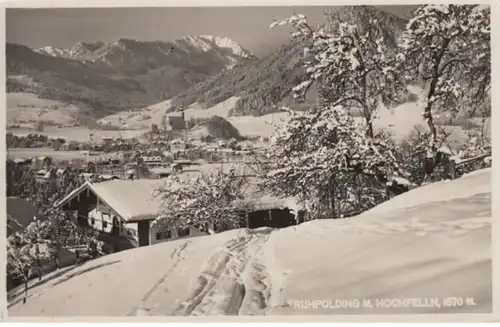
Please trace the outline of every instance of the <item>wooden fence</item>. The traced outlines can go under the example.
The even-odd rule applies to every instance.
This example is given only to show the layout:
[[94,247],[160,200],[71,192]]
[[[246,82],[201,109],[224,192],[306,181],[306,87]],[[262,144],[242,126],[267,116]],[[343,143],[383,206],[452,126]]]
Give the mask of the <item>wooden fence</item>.
[[[491,156],[493,152],[489,151],[471,158],[466,159],[458,161],[454,160],[450,160],[450,167],[451,179],[455,179],[459,177],[459,170],[463,170],[460,172],[465,173],[475,170],[480,169],[486,165],[484,159]],[[475,166],[475,165],[479,164],[479,167]],[[464,171],[468,168],[468,171]]]

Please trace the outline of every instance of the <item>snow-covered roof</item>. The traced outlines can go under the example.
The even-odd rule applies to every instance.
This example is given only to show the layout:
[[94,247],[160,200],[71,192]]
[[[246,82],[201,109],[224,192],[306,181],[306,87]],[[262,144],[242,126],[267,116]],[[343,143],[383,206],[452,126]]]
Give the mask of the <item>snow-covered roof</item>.
[[153,192],[155,188],[163,185],[164,181],[151,179],[139,179],[135,180],[115,180],[104,183],[95,183],[90,184],[91,190],[97,195],[119,214],[126,222],[155,219],[160,211],[161,201],[157,198],[153,198]]
[[[101,183],[93,183],[89,181],[77,189],[73,191],[55,206],[60,206],[70,201],[80,193],[88,188],[127,222],[132,222],[155,219],[160,211],[161,201],[152,196],[154,189],[164,184],[164,180],[160,179],[138,179],[134,180],[113,180]],[[283,198],[274,196],[269,193],[259,191],[256,184],[257,178],[249,178],[244,190],[245,200],[239,202],[244,207],[249,206],[255,210],[265,210],[281,208],[290,208],[297,205],[293,198]],[[198,173],[185,173],[178,176],[182,178],[192,178]]]
[[162,158],[159,156],[145,156],[142,158],[144,161],[145,162],[158,161],[162,161]]
[[261,210],[284,209],[289,209],[297,205],[292,198],[282,198],[278,197],[268,194],[262,194],[261,196],[255,197],[251,196],[243,200],[235,202],[243,208],[248,207],[252,210]]
[[70,201],[80,193],[88,189],[97,196],[110,207],[127,222],[135,222],[143,220],[151,220],[156,218],[160,210],[161,201],[157,198],[153,198],[152,193],[155,188],[162,185],[164,181],[156,179],[139,179],[135,180],[114,180],[102,183],[92,183],[88,181],[78,188],[73,191],[55,206],[60,206]]
[[256,210],[263,210],[293,208],[297,206],[297,203],[294,198],[290,197],[280,197],[272,195],[270,192],[260,191],[257,185],[258,178],[248,178],[248,182],[243,192],[245,199],[237,202],[243,206],[248,206]]
[[170,168],[163,167],[161,168],[153,168],[149,169],[150,171],[150,172],[158,174],[172,173],[172,169]]

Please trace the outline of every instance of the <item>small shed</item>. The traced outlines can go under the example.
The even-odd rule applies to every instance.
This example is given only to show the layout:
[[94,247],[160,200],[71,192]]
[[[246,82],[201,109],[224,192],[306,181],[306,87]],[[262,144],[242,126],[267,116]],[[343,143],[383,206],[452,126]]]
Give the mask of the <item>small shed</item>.
[[241,215],[244,220],[244,225],[248,228],[257,228],[266,226],[276,228],[282,228],[294,225],[300,223],[304,212],[295,199],[291,197],[280,197],[273,195],[269,192],[261,190],[257,187],[258,178],[249,176],[247,185],[244,194],[245,199],[238,202],[242,209]]

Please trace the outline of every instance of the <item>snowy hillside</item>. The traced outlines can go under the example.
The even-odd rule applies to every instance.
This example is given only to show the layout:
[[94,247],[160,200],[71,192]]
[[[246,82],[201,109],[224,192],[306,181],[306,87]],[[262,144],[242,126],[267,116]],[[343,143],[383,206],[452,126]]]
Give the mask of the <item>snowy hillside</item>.
[[[223,314],[260,315],[406,313],[487,313],[492,311],[491,203],[491,169],[485,169],[452,181],[438,183],[414,190],[381,205],[383,210],[374,209],[360,216],[341,220],[319,220],[279,230],[262,229],[254,230],[241,229],[220,234],[170,242],[123,252],[98,259],[54,277],[47,276],[41,284],[32,288],[26,305],[15,299],[9,303],[9,316],[45,316],[206,315]],[[460,306],[449,306],[449,297],[468,299]],[[363,300],[372,300],[373,308],[363,304]],[[422,194],[433,195],[420,200]],[[407,307],[400,303],[406,298]]]
[[[245,115],[239,116],[230,116],[232,110],[236,107],[240,97],[232,97],[208,108],[196,102],[185,107],[186,119],[208,117],[216,115],[225,118],[239,130],[240,134],[247,136],[257,136],[268,137],[272,136],[274,131],[273,124],[278,124],[287,117],[287,113],[279,112],[256,116]],[[381,108],[377,113],[378,118],[374,123],[375,129],[389,131],[397,142],[406,138],[415,127],[420,127],[424,130],[428,129],[421,117],[424,109],[422,90],[415,87],[411,90],[420,97],[418,102],[408,102],[391,109]],[[154,123],[160,126],[162,117],[169,114],[174,106],[172,99],[131,112],[122,112],[104,117],[99,122],[129,129],[148,129]],[[450,146],[455,147],[467,139],[467,130],[459,126],[446,126],[450,134],[448,139]],[[362,118],[356,115],[355,119],[361,122]],[[484,131],[489,134],[491,130]]]
[[58,124],[68,124],[75,123],[78,117],[82,116],[91,109],[81,106],[79,107],[59,101],[39,98],[35,95],[31,93],[6,93],[6,103],[7,111],[6,116],[8,124],[14,124],[22,122],[34,122],[38,121],[49,122],[54,122]]

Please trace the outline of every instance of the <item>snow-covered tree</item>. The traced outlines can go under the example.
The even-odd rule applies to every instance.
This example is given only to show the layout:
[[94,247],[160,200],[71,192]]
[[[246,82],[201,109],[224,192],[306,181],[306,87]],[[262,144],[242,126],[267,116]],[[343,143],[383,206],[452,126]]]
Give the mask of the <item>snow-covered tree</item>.
[[83,245],[88,248],[93,256],[97,256],[102,255],[102,248],[104,244],[98,237],[98,233],[95,229],[87,227],[79,226],[77,220],[69,214],[58,208],[50,208],[44,211],[44,215],[49,218],[46,225],[47,234],[40,240],[47,242],[49,250],[50,257],[54,262],[57,268],[59,268],[59,256],[63,247],[71,247],[75,245]]
[[102,248],[103,242],[98,240],[97,235],[95,230],[78,226],[76,221],[59,209],[50,209],[45,211],[45,215],[50,219],[43,221],[34,217],[33,221],[23,230],[10,236],[7,241],[7,272],[11,277],[23,279],[25,289],[24,302],[26,301],[28,286],[28,282],[33,272],[37,272],[36,273],[41,281],[43,274],[42,266],[52,260],[55,262],[56,268],[59,268],[58,263],[60,252],[62,248],[76,244],[85,244],[98,255],[103,253],[98,250]]
[[27,298],[28,282],[33,272],[37,269],[40,280],[42,277],[42,270],[41,268],[43,260],[46,260],[49,256],[47,249],[43,244],[46,243],[40,240],[45,236],[46,236],[48,224],[35,220],[27,227],[24,233],[16,233],[7,238],[7,274],[13,278],[19,278],[23,280],[24,286],[24,295],[23,302],[25,303]]
[[268,158],[262,170],[263,187],[271,190],[280,195],[295,197],[306,206],[309,212],[319,207],[324,207],[336,214],[344,209],[335,204],[341,200],[350,204],[351,209],[366,209],[383,200],[384,185],[387,174],[394,170],[398,170],[396,160],[392,152],[392,145],[385,140],[366,137],[364,128],[354,120],[342,106],[331,106],[314,112],[298,113],[288,109],[289,119],[277,127],[275,134],[267,151]]
[[191,179],[183,179],[175,175],[170,176],[163,185],[155,190],[153,196],[161,198],[162,204],[161,214],[153,223],[169,228],[183,228],[192,227],[205,231],[209,226],[214,225],[223,228],[235,228],[240,227],[241,218],[238,213],[241,209],[238,203],[243,199],[245,178],[237,175],[234,168],[227,173],[220,169],[216,169],[207,173],[203,173]]
[[233,149],[235,148],[238,143],[238,142],[234,137],[232,138],[228,141],[228,148]]
[[332,33],[328,33],[322,28],[316,31],[308,24],[305,16],[301,14],[296,14],[288,18],[272,23],[270,28],[281,25],[290,24],[296,29],[292,37],[310,39],[310,44],[306,49],[307,54],[304,65],[306,69],[306,79],[293,89],[295,99],[302,100],[311,86],[316,83],[320,97],[320,106],[334,106],[341,105],[348,108],[360,111],[364,117],[367,136],[374,137],[373,121],[376,110],[380,108],[381,104],[388,105],[398,101],[398,97],[406,91],[400,75],[396,74],[394,67],[396,59],[389,50],[384,41],[384,33],[376,27],[376,20],[371,20],[362,31],[358,26],[344,22],[340,23],[337,29]]
[[153,123],[152,125],[151,123],[151,133],[154,134],[160,134],[160,132],[159,128],[157,124]]
[[434,154],[437,150],[437,130],[434,123],[432,114],[435,110],[451,112],[455,114],[464,110],[474,110],[470,106],[475,106],[486,98],[490,88],[491,62],[490,35],[490,12],[479,10],[479,5],[422,5],[415,10],[401,39],[401,50],[398,56],[400,65],[405,71],[404,75],[422,78],[427,88],[427,96],[423,116],[429,127],[431,134],[429,150]]
[[406,174],[405,176],[412,184],[421,185],[431,181],[441,180],[450,178],[449,163],[447,159],[452,155],[448,142],[451,131],[445,127],[437,127],[437,146],[438,152],[436,155],[436,162],[431,158],[428,157],[428,141],[430,137],[430,132],[424,127],[419,125],[414,127],[407,137],[398,144],[397,158],[400,165],[403,167]]

